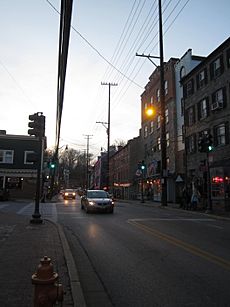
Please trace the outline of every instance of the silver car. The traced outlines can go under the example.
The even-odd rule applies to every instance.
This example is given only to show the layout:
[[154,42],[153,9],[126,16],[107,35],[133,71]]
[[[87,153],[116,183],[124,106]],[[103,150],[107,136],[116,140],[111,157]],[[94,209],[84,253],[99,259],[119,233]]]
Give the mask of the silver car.
[[109,199],[108,193],[103,190],[87,190],[85,194],[81,197],[81,209],[85,209],[86,212],[94,212],[92,211],[106,212],[113,213],[114,207],[114,202],[110,197]]

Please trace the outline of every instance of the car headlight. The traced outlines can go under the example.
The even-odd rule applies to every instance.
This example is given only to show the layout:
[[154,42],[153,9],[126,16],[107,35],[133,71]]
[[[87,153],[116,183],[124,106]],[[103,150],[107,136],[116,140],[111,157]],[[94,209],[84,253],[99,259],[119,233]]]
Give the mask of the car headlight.
[[77,193],[73,193],[73,196],[77,195],[75,194]]
[[89,205],[93,206],[94,204],[95,206],[95,202],[93,201],[89,201]]
[[66,196],[68,196],[68,193],[63,194]]

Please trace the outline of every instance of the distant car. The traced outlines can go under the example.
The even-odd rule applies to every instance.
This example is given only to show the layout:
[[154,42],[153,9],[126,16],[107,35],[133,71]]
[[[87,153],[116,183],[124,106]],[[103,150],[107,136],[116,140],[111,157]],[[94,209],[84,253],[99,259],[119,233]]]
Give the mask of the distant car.
[[94,212],[92,211],[106,212],[113,213],[114,209],[114,201],[110,198],[108,197],[108,193],[103,190],[87,190],[85,194],[81,198],[81,209],[85,209],[86,212]]
[[75,190],[71,189],[65,189],[62,194],[64,199],[74,199],[76,198],[76,194]]

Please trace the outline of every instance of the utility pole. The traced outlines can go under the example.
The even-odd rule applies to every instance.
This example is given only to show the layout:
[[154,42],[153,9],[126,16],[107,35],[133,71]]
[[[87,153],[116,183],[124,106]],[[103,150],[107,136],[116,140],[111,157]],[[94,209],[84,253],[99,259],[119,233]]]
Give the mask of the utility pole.
[[107,83],[101,82],[101,85],[108,85],[109,87],[109,92],[108,109],[108,114],[107,131],[107,135],[108,139],[107,146],[107,188],[109,192],[110,183],[109,180],[109,176],[110,172],[109,168],[110,152],[109,153],[110,147],[110,92],[111,86],[116,86],[119,84],[113,83]]
[[87,145],[86,160],[86,191],[89,187],[89,140],[91,136],[94,136],[92,135],[85,135],[87,140]]
[[164,75],[164,57],[163,40],[162,21],[162,17],[161,0],[159,0],[159,46],[160,56],[145,55],[143,54],[141,55],[136,53],[136,56],[145,57],[147,57],[157,68],[158,66],[150,59],[153,58],[160,59],[160,102],[161,106],[160,110],[161,120],[161,205],[163,206],[167,206],[167,162],[166,139],[166,133],[165,110],[165,93],[164,82],[165,84]]

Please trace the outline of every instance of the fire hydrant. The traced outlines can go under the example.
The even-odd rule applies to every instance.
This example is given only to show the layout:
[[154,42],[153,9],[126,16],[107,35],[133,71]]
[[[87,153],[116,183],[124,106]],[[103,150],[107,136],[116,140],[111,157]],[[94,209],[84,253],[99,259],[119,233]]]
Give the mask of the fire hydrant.
[[34,307],[51,307],[58,301],[63,301],[63,293],[64,293],[62,284],[57,283],[58,278],[58,274],[57,273],[53,271],[53,266],[49,257],[45,256],[40,260],[40,264],[39,264],[36,272],[32,276],[32,282],[35,286],[34,293]]

